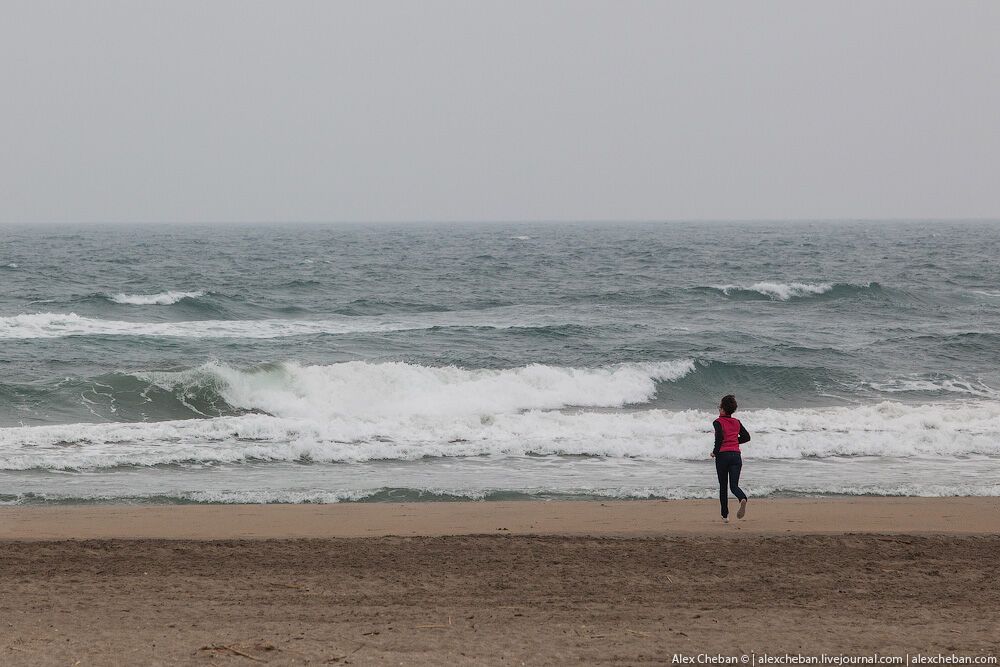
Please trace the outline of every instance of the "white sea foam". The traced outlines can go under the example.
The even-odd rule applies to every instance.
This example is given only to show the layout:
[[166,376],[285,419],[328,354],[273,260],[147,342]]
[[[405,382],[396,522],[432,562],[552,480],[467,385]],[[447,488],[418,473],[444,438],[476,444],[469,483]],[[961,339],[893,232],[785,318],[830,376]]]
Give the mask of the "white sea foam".
[[249,338],[260,339],[315,334],[339,334],[400,331],[456,326],[504,328],[550,326],[576,323],[585,317],[564,316],[541,309],[523,309],[497,308],[484,310],[427,313],[393,316],[344,316],[331,319],[304,320],[276,319],[252,320],[211,320],[176,322],[135,322],[92,318],[70,313],[39,313],[0,317],[0,339],[57,338],[71,336],[122,336],[212,338]]
[[[75,493],[35,493],[0,501],[0,505],[37,504],[41,502],[140,502],[154,500],[161,503],[165,500],[211,504],[301,504],[305,503],[326,504],[363,501],[386,490],[379,488],[371,489],[332,491],[255,490],[207,491],[184,491],[171,493],[145,492],[140,489],[116,493],[82,491]],[[458,492],[447,495],[477,499],[477,494]],[[420,494],[418,489],[413,495]]]
[[121,293],[108,295],[108,299],[115,303],[126,305],[173,305],[186,298],[198,298],[205,295],[205,291],[171,291],[173,290],[154,294],[140,294],[132,295]]
[[[693,411],[516,410],[516,406],[497,394],[500,405],[476,414],[475,401],[486,407],[486,397],[460,403],[449,413],[415,413],[416,399],[396,415],[387,403],[359,414],[337,413],[337,407],[306,397],[300,405],[288,398],[289,390],[279,388],[277,399],[260,390],[255,394],[267,404],[279,404],[295,414],[304,404],[317,403],[328,412],[306,417],[256,415],[148,423],[74,424],[0,429],[0,469],[66,469],[178,463],[236,463],[254,460],[283,461],[352,462],[376,460],[414,460],[426,457],[557,455],[585,455],[624,458],[697,460],[706,458],[711,442],[711,413]],[[754,436],[743,452],[750,459],[786,459],[875,456],[896,457],[951,457],[978,454],[1000,456],[995,426],[1000,416],[1000,404],[990,401],[916,406],[889,402],[863,407],[749,411],[740,415]],[[607,393],[602,402],[620,401],[630,393]],[[565,395],[561,400],[571,403],[575,397]]]
[[875,283],[805,283],[795,282],[787,283],[764,281],[746,285],[731,284],[713,287],[728,296],[735,293],[744,292],[756,293],[775,301],[784,301],[794,298],[801,298],[825,294],[839,287],[853,288],[859,290],[868,289],[879,286]]
[[915,378],[913,379],[901,379],[888,382],[872,382],[867,384],[871,389],[883,393],[929,392],[934,393],[942,392],[974,396],[979,398],[1000,399],[1000,391],[993,388],[979,381],[971,381],[959,378],[922,379]]
[[768,282],[758,282],[751,285],[730,285],[718,286],[717,288],[727,295],[737,291],[756,292],[773,300],[783,301],[795,297],[811,296],[825,293],[831,291],[835,286],[830,283],[822,283],[814,284],[794,282],[790,283]]
[[406,418],[429,419],[440,417],[493,415],[529,410],[548,410],[569,407],[618,407],[646,402],[655,396],[658,381],[674,381],[694,371],[695,363],[689,359],[651,363],[625,364],[596,368],[557,367],[537,364],[511,369],[463,369],[452,366],[434,367],[398,362],[380,363],[354,362],[308,366],[291,363],[273,365],[260,370],[244,371],[213,362],[192,370],[177,372],[135,373],[136,377],[172,391],[212,384],[229,405],[291,419],[337,419]]

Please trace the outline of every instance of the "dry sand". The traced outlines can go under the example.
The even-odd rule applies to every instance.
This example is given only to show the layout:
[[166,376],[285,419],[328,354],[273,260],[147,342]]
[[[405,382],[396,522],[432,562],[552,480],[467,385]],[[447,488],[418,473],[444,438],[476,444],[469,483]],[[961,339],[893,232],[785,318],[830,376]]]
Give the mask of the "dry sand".
[[316,506],[59,507],[2,509],[0,517],[0,665],[204,664],[668,664],[675,653],[735,655],[751,652],[997,655],[1000,651],[1000,592],[996,572],[1000,549],[1000,499],[966,499],[763,500],[751,503],[749,521],[721,525],[712,502],[449,503]]

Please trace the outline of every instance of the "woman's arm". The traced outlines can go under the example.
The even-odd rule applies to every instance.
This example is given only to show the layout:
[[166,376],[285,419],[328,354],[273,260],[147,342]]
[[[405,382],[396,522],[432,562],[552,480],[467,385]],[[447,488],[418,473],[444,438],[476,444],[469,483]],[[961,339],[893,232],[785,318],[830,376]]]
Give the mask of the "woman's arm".
[[740,430],[738,436],[738,443],[741,444],[748,442],[752,439],[749,433],[741,423]]
[[715,435],[715,441],[714,448],[712,453],[712,457],[715,457],[717,453],[718,453],[723,441],[723,431],[720,422],[716,419],[713,424]]

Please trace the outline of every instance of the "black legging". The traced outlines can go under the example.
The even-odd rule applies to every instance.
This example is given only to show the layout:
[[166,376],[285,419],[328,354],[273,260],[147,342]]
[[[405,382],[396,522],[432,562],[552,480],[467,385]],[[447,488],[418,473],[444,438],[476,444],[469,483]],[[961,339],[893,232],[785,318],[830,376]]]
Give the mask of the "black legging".
[[748,496],[738,487],[742,464],[741,454],[737,452],[720,452],[716,454],[715,461],[720,489],[721,514],[724,519],[729,516],[727,485],[739,500],[746,500]]

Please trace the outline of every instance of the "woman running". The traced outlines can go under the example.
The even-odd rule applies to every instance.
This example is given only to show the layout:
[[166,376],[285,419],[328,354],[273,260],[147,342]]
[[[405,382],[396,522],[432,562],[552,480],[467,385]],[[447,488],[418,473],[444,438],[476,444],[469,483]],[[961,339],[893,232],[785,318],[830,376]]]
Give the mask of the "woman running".
[[739,420],[732,417],[738,406],[734,395],[727,395],[722,398],[719,408],[719,416],[713,423],[715,434],[715,446],[711,455],[715,460],[720,489],[721,514],[724,523],[728,523],[728,488],[741,502],[736,518],[743,519],[746,513],[747,495],[738,487],[742,464],[740,445],[750,441],[751,437]]

